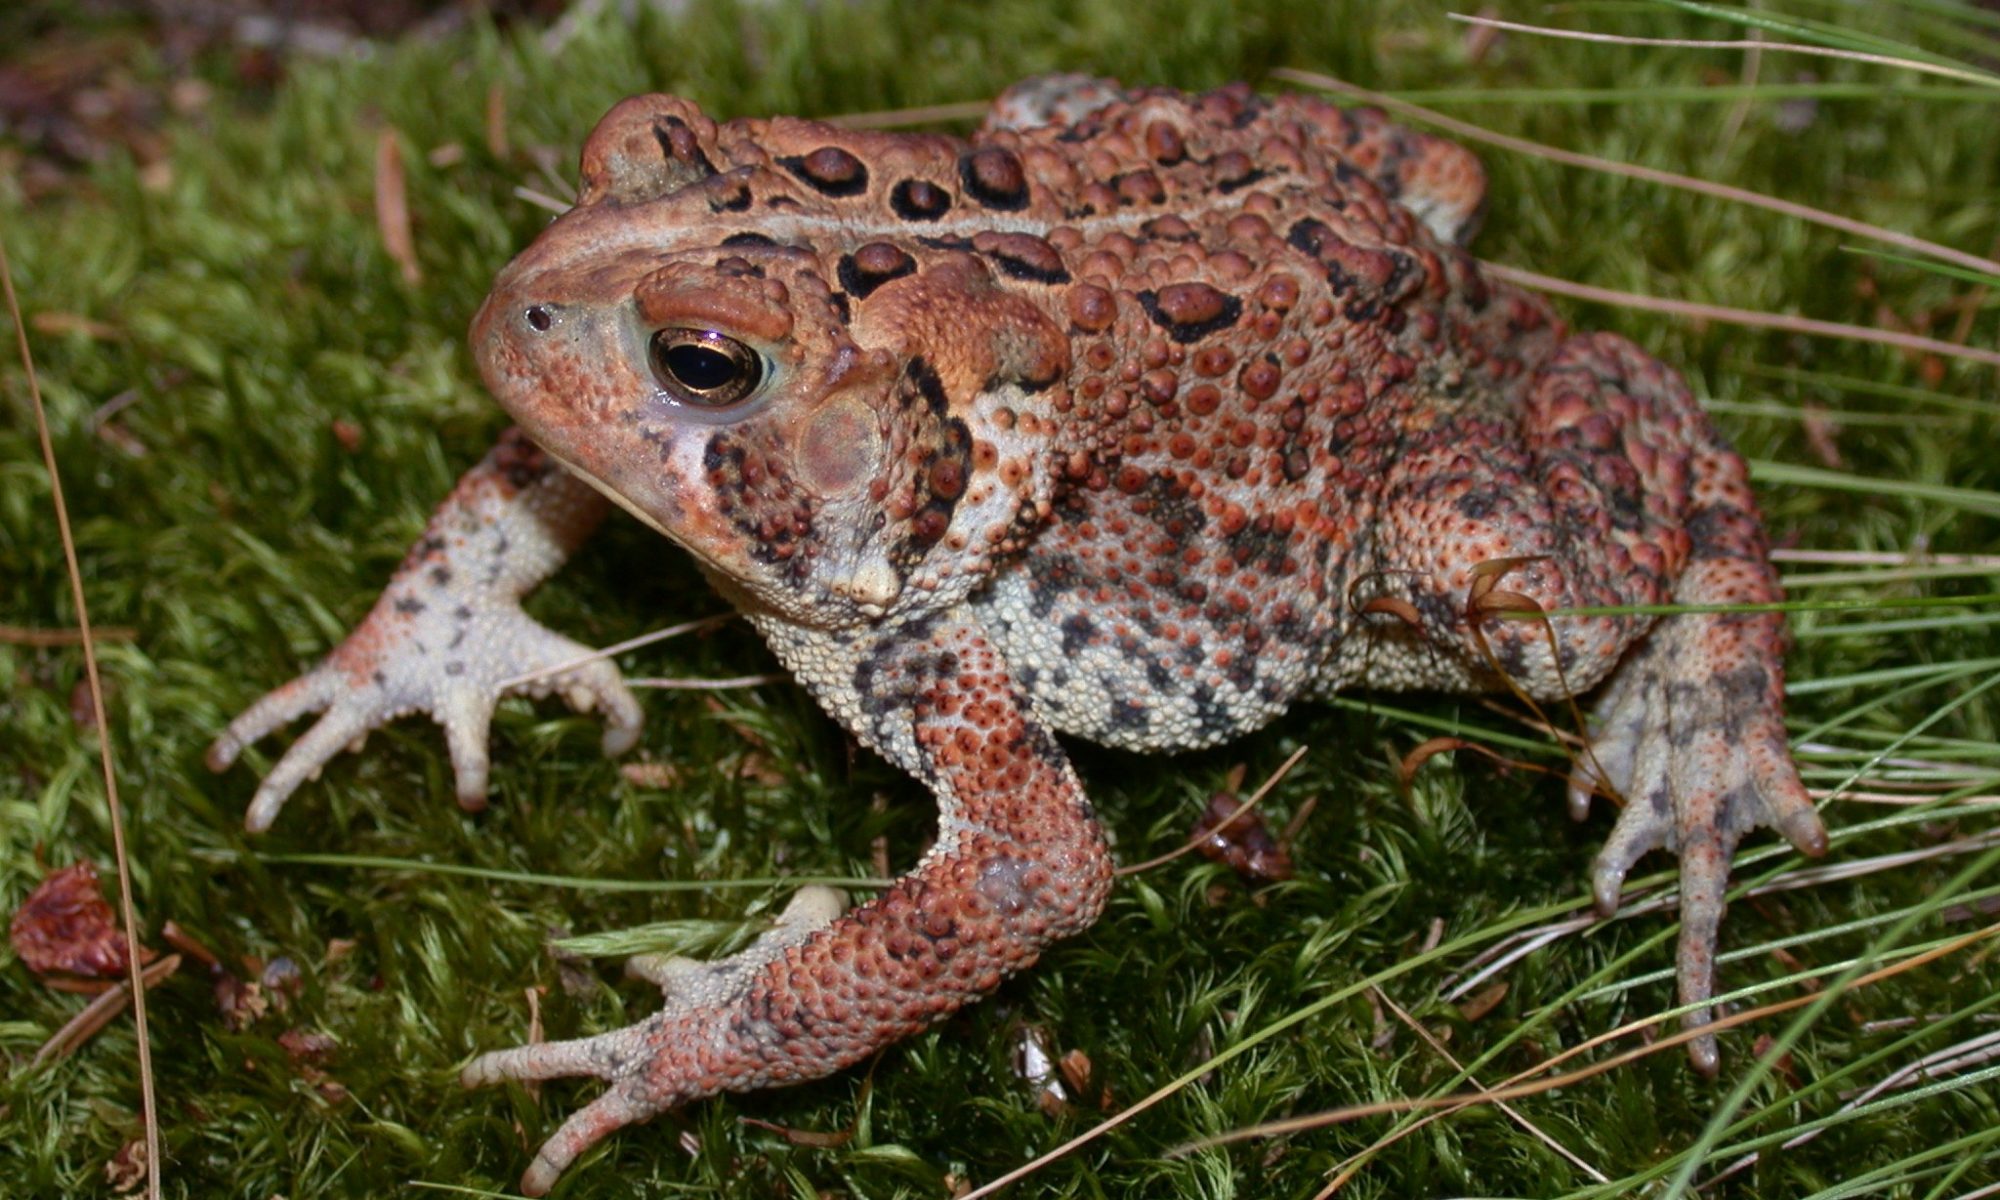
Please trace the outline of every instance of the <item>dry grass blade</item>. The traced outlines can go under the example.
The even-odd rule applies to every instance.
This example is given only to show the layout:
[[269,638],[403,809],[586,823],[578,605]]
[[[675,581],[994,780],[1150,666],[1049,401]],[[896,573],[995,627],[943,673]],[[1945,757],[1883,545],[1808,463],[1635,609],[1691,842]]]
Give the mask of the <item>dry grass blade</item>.
[[524,185],[517,185],[513,190],[513,194],[518,198],[545,210],[559,215],[568,211],[573,205],[544,192]]
[[[1674,1010],[1653,1014],[1591,1038],[1509,1078],[1500,1086],[1472,1093],[1374,1102],[1247,1127],[1180,1145],[1167,1152],[1170,1158],[1260,1137],[1291,1134],[1376,1116],[1423,1112],[1434,1118],[1477,1105],[1535,1096],[1568,1087],[1700,1037],[1805,1007],[1827,995],[1823,989],[1719,1017],[1704,1026],[1680,1030],[1587,1066],[1537,1080],[1527,1081],[1602,1045],[1654,1027],[1676,1015]],[[1851,979],[1840,989],[1843,993],[1867,986],[1959,952],[2000,934],[2000,924],[1991,925]]]
[[1986,73],[1889,55],[1876,54],[1801,43],[1772,42],[1752,39],[1677,39],[1608,34],[1594,31],[1565,29],[1505,20],[1482,15],[1451,13],[1447,18],[1482,28],[1557,39],[1620,45],[1691,49],[1738,49],[1754,52],[1768,51],[1800,54],[1891,67],[1990,86],[2000,86],[2000,78]]
[[[120,894],[121,923],[128,944],[134,947],[141,945],[132,893],[131,872],[112,750],[113,734],[106,721],[104,696],[77,551],[64,496],[54,445],[4,241],[0,236],[0,285],[17,334],[17,347],[24,370],[63,550],[84,660],[94,727],[96,731]],[[145,1138],[148,1200],[161,1200],[159,1128],[148,1025],[145,981],[138,954],[128,955],[128,982],[132,995]]]
[[[2000,830],[1913,850],[1888,853],[1848,862],[1812,865],[1783,873],[1743,891],[1744,899],[1784,893],[1905,868],[1913,864],[1974,853],[2000,845]],[[1598,924],[1602,919],[1590,913],[1519,931],[1494,945],[1466,965],[1472,973],[1446,986],[1443,998],[1456,1003],[1501,972],[1550,943]],[[1674,910],[1678,905],[1678,892],[1664,891],[1640,898],[1649,888],[1642,883],[1621,897],[1620,909],[1610,920],[1622,920]]]
[[[1527,1118],[1505,1101],[1496,1103],[1497,1108],[1526,1131],[1600,1184],[1609,1182],[1608,1177]],[[1436,1054],[1461,1074],[1465,1074],[1465,1067],[1430,1031],[1380,989],[1373,989],[1377,998],[1396,1018],[1415,1033]],[[1324,1200],[1337,1190],[1337,1186],[1331,1185],[1316,1196],[1314,1200]],[[1484,1088],[1475,1077],[1467,1075],[1468,1080],[1476,1087]]]
[[1682,174],[1605,159],[1494,132],[1429,109],[1319,73],[1284,68],[1274,71],[1273,76],[1306,86],[1328,90],[1418,118],[1467,139],[1577,167],[1629,177],[1757,207],[1933,257],[1979,272],[2000,274],[2000,263],[1917,237],[1748,189],[1715,183]]
[[736,613],[724,613],[680,623],[609,645],[583,655],[505,679],[497,687],[502,690],[516,688],[528,683],[567,672],[583,665],[686,634],[720,626],[734,617]]
[[1491,262],[1483,264],[1489,274],[1519,285],[1597,303],[1735,325],[1882,344],[1906,351],[1962,359],[2000,367],[2000,352],[1907,333],[1803,317],[1663,298],[1582,284]]
[[1251,812],[1296,765],[1309,752],[1309,747],[1302,746],[1295,751],[1263,781],[1250,798],[1214,827],[1200,833],[1172,851],[1149,860],[1119,868],[1113,873],[1120,877],[1141,873],[1165,864],[1190,852]]
[[1974,567],[2000,571],[2000,556],[1989,555],[1935,554],[1912,552],[1794,549],[1776,548],[1771,553],[1772,561],[1837,565],[1868,565],[1898,567],[1916,563],[1930,565]]
[[827,118],[830,124],[857,129],[882,129],[982,119],[991,108],[991,101],[981,100],[840,115]]
[[[1989,1032],[1934,1051],[1899,1067],[1874,1084],[1850,1097],[1841,1105],[1836,1114],[1849,1113],[1884,1093],[1909,1086],[1920,1081],[1929,1082],[2000,1057],[2000,1032]],[[1762,1151],[1751,1151],[1700,1185],[1706,1189],[1752,1166],[1762,1158]],[[1788,1151],[1805,1144],[1822,1134],[1831,1125],[1817,1125],[1782,1143],[1778,1149]]]
[[784,674],[762,673],[714,679],[700,678],[650,677],[626,679],[627,686],[634,689],[679,690],[730,690],[789,681],[790,677]]

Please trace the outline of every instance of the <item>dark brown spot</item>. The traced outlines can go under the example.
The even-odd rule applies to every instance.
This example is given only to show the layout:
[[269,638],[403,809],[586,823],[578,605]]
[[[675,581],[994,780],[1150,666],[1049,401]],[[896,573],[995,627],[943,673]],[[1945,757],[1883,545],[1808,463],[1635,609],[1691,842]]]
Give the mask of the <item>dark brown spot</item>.
[[1230,150],[1217,155],[1211,162],[1218,190],[1226,194],[1264,178],[1265,172],[1257,168],[1250,156],[1239,150]]
[[1060,253],[1046,240],[1033,234],[983,232],[973,237],[973,245],[976,250],[992,259],[1005,275],[1015,279],[1048,284],[1069,283],[1070,277]]
[[996,147],[987,147],[971,152],[960,159],[961,179],[968,193],[983,206],[1002,211],[1014,211],[1027,207],[1029,195],[1025,172],[1019,159],[1009,151]]
[[1150,290],[1140,292],[1137,297],[1151,319],[1166,330],[1172,339],[1181,343],[1192,342],[1235,323],[1242,311],[1241,301],[1205,283],[1191,282],[1170,285],[1155,292]]
[[785,157],[777,160],[780,164],[821,193],[830,196],[853,196],[866,190],[869,174],[864,164],[850,152],[837,146],[824,146],[802,157]]
[[942,218],[952,207],[952,198],[949,192],[928,181],[920,179],[905,179],[895,184],[890,197],[892,208],[897,215],[906,220],[931,222]]
[[655,120],[652,126],[653,135],[668,162],[684,164],[695,168],[704,176],[713,176],[716,170],[701,148],[694,131],[679,117],[667,116]]
[[837,265],[837,278],[842,289],[857,299],[864,299],[883,284],[914,272],[916,268],[914,259],[899,247],[887,242],[871,242],[840,259]]
[[949,527],[951,513],[949,508],[934,501],[919,512],[912,522],[911,537],[917,542],[927,546],[940,540]]

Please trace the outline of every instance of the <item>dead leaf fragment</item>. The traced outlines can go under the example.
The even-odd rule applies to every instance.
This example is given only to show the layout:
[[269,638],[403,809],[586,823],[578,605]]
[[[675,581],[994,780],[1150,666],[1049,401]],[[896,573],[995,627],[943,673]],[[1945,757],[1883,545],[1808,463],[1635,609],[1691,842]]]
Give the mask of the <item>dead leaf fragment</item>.
[[1279,881],[1292,878],[1294,871],[1288,852],[1273,836],[1261,813],[1256,810],[1241,812],[1244,801],[1232,792],[1218,792],[1213,795],[1192,832],[1199,853],[1210,860],[1225,863],[1246,880],[1259,883]]
[[484,115],[484,133],[487,151],[495,159],[504,161],[511,156],[511,147],[507,129],[507,113],[506,94],[499,83],[490,85],[485,98]]
[[271,1003],[260,983],[243,980],[225,970],[218,970],[213,979],[214,998],[226,1027],[233,1031],[242,1031],[263,1017],[271,1009]]
[[681,778],[679,770],[670,763],[658,762],[634,762],[623,764],[619,767],[619,773],[626,781],[636,787],[664,790],[676,786]]
[[423,281],[416,253],[407,196],[406,178],[399,137],[394,128],[385,128],[378,133],[375,160],[375,206],[378,225],[386,253],[397,263],[405,283],[413,288]]
[[107,1183],[115,1194],[124,1195],[138,1191],[146,1182],[147,1147],[144,1138],[135,1138],[124,1143],[105,1164],[104,1172]]
[[1487,987],[1459,1006],[1459,1011],[1462,1018],[1469,1023],[1478,1021],[1498,1006],[1508,993],[1509,985],[1504,981],[1498,981]]
[[[10,926],[10,942],[19,959],[38,975],[67,974],[94,979],[114,979],[128,971],[128,944],[109,903],[105,900],[95,865],[86,859],[49,874],[14,913]],[[139,961],[151,961],[155,953],[142,947]]]
[[295,1066],[323,1065],[330,1060],[339,1045],[334,1038],[324,1033],[295,1027],[286,1030],[278,1036],[277,1042]]

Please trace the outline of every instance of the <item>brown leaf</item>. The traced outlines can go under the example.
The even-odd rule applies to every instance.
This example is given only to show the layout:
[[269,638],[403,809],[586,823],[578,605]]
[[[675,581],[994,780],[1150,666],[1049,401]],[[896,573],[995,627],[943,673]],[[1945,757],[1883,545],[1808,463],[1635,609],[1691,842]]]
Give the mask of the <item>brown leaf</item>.
[[1288,853],[1272,835],[1260,811],[1238,812],[1243,806],[1242,798],[1230,793],[1214,793],[1192,832],[1192,836],[1202,839],[1195,845],[1202,857],[1227,864],[1240,876],[1254,882],[1271,882],[1292,878],[1294,870]]
[[[129,968],[128,943],[102,890],[95,865],[85,860],[49,874],[14,913],[10,926],[10,941],[18,957],[36,974],[65,973],[97,979],[110,979],[124,975]],[[139,961],[150,961],[155,953],[142,947]]]

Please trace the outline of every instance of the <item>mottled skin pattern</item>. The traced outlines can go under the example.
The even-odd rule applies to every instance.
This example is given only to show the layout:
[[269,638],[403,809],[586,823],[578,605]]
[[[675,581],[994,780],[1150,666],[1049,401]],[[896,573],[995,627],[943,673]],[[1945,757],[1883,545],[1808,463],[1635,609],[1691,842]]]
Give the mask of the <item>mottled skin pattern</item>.
[[[1346,687],[1519,690],[1545,701],[1595,690],[1592,748],[1571,780],[1575,814],[1598,792],[1624,804],[1593,881],[1607,912],[1630,865],[1654,847],[1682,856],[1680,987],[1691,1027],[1708,1022],[1717,924],[1733,846],[1759,824],[1818,854],[1825,836],[1791,763],[1781,716],[1783,620],[1773,613],[1505,619],[1505,613],[1599,605],[1760,603],[1780,597],[1743,469],[1672,372],[1617,337],[1568,334],[1543,302],[1488,279],[1464,248],[1483,207],[1482,170],[1464,149],[1308,98],[1120,91],[1106,82],[1057,77],[1015,88],[974,139],[867,133],[785,118],[716,124],[685,100],[647,95],[617,105],[584,147],[582,199],[501,274],[472,333],[486,383],[522,427],[462,482],[373,613],[323,667],[250,709],[216,744],[215,762],[306,710],[330,710],[267,778],[250,812],[256,829],[340,746],[397,714],[422,708],[447,726],[464,802],[484,795],[484,723],[500,686],[577,649],[523,617],[517,603],[615,502],[683,546],[837,720],[937,794],[940,836],[914,872],[852,912],[824,888],[803,893],[774,930],[731,960],[642,964],[668,1001],[650,1021],[605,1036],[488,1054],[465,1069],[467,1084],[590,1073],[610,1086],[547,1141],[522,1184],[535,1195],[606,1132],[700,1097],[823,1076],[967,1003],[1099,914],[1111,879],[1106,846],[1054,732],[1157,751],[1206,745],[1264,724],[1298,698]],[[610,713],[609,750],[630,744],[640,717],[611,666],[601,662],[527,683]],[[1714,1069],[1714,1039],[1699,1039],[1696,1063]]]

